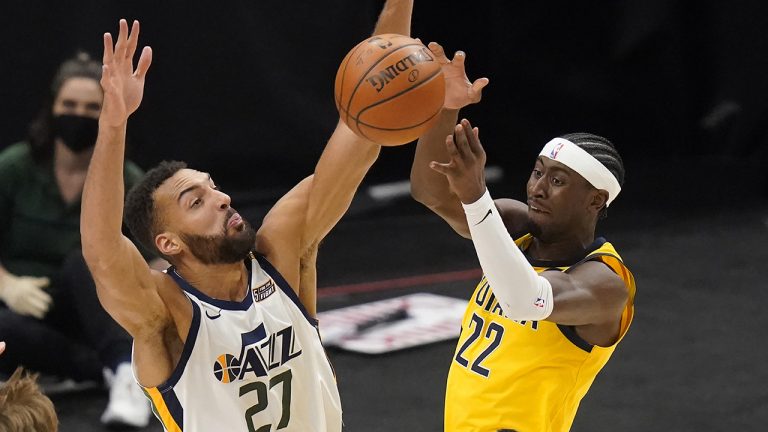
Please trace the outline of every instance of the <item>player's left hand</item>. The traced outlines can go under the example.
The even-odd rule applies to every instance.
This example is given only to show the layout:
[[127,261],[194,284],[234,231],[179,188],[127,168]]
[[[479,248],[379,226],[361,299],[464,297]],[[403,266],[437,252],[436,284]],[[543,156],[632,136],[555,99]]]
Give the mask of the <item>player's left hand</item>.
[[463,119],[455,128],[454,133],[446,138],[446,145],[450,161],[443,163],[434,161],[430,162],[430,168],[446,176],[451,189],[464,204],[470,204],[481,198],[486,190],[484,171],[486,160],[486,155],[479,139],[479,128],[473,128],[467,119]]
[[468,105],[476,103],[481,100],[482,90],[489,82],[489,78],[480,78],[471,83],[466,73],[464,64],[466,59],[466,54],[462,51],[457,51],[454,55],[453,59],[448,59],[442,46],[435,42],[429,42],[428,47],[435,56],[436,60],[441,64],[442,70],[446,85],[446,90],[444,108],[449,109],[460,109]]
[[104,101],[100,118],[100,122],[109,126],[119,126],[125,123],[127,119],[139,106],[143,97],[145,77],[152,60],[152,51],[150,47],[144,47],[135,70],[133,66],[133,58],[138,44],[139,28],[139,21],[134,21],[129,35],[127,20],[121,19],[119,25],[119,33],[114,48],[111,33],[104,33],[104,43],[103,66],[101,84],[104,91]]

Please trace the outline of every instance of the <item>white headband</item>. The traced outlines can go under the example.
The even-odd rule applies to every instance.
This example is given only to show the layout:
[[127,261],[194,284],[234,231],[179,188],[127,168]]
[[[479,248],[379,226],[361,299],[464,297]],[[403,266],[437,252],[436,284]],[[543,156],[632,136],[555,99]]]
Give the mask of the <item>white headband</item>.
[[594,187],[608,192],[607,207],[617,197],[621,190],[620,184],[614,175],[600,162],[586,151],[575,144],[563,138],[554,138],[545,145],[539,155],[559,162],[572,169],[583,177]]

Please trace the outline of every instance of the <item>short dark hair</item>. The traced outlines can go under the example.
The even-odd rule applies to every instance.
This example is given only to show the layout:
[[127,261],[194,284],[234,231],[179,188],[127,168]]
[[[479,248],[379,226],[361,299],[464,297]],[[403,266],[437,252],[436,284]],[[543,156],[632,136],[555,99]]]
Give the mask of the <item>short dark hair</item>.
[[11,432],[35,431],[44,432],[55,432],[58,428],[58,419],[53,404],[49,398],[42,393],[37,383],[37,375],[29,375],[19,366],[5,385],[0,386],[0,430]]
[[127,194],[124,213],[124,222],[136,240],[148,250],[156,251],[158,254],[162,255],[155,245],[154,238],[159,229],[154,202],[153,194],[161,184],[180,170],[187,168],[187,163],[180,161],[164,161],[147,172],[140,182],[135,185]]
[[54,145],[53,126],[53,104],[65,82],[72,78],[88,78],[100,83],[102,72],[101,63],[94,60],[86,52],[80,51],[60,65],[51,83],[50,90],[36,118],[30,123],[28,131],[28,141],[32,149],[32,156],[37,163],[45,162],[52,157]]
[[[603,137],[589,133],[570,133],[561,136],[561,138],[568,140],[584,150],[604,165],[616,178],[620,186],[623,186],[625,177],[625,170],[622,159],[614,145],[607,139]],[[599,213],[599,218],[604,219],[607,215],[607,206],[604,206]]]

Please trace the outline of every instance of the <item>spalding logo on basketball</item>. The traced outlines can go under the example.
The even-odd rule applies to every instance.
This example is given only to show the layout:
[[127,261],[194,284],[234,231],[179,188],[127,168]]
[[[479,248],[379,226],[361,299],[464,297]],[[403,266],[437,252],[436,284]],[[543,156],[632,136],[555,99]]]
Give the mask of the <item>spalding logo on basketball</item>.
[[353,48],[340,64],[335,81],[335,102],[341,118],[356,134],[382,145],[392,146],[404,144],[415,140],[434,124],[443,105],[445,94],[445,84],[440,65],[428,48],[418,41],[406,36],[394,34],[383,34],[366,39]]
[[234,381],[240,375],[240,362],[236,357],[230,354],[221,354],[216,360],[213,367],[215,377],[223,383],[228,383]]

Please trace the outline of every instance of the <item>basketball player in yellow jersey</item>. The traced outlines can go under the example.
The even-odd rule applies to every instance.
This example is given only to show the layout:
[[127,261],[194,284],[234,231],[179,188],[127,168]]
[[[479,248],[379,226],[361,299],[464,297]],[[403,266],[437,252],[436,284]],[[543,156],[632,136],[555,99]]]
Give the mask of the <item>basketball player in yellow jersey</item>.
[[457,125],[458,109],[480,99],[480,90],[489,82],[483,79],[470,83],[464,73],[462,52],[449,61],[438,44],[429,45],[443,65],[447,80],[446,102],[439,124],[419,141],[411,174],[413,196],[447,221],[459,235],[472,239],[485,275],[475,289],[463,318],[461,334],[451,363],[446,392],[445,431],[568,432],[580,402],[626,332],[633,318],[634,278],[612,245],[595,234],[596,224],[620,190],[624,174],[622,160],[609,140],[590,134],[570,134],[547,142],[536,161],[527,185],[527,204],[509,199],[491,200],[484,181],[485,153],[479,141],[479,132],[465,119]]
[[[228,431],[339,432],[342,426],[339,396],[333,373],[316,330],[316,257],[318,245],[345,213],[364,175],[378,157],[381,147],[354,134],[340,121],[320,158],[313,174],[305,178],[274,205],[256,232],[231,206],[230,198],[217,188],[209,174],[187,168],[181,162],[163,163],[150,171],[125,199],[125,222],[144,245],[157,251],[173,265],[165,272],[150,270],[134,245],[121,233],[124,194],[122,172],[128,117],[139,107],[153,51],[145,46],[134,69],[133,58],[138,46],[139,23],[134,21],[131,31],[122,19],[115,45],[110,34],[104,34],[103,107],[99,122],[99,133],[88,172],[82,200],[81,229],[83,255],[93,275],[103,308],[133,336],[133,367],[136,376],[166,431]],[[374,33],[409,34],[412,0],[387,0]]]

